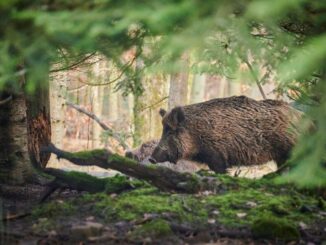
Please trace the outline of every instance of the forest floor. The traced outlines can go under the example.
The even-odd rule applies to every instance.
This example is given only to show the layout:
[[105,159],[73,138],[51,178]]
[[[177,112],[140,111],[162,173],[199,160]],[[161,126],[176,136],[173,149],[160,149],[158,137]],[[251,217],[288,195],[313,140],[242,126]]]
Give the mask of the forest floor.
[[[326,202],[322,193],[317,194],[306,190],[299,190],[291,185],[280,185],[266,179],[254,180],[232,177],[224,175],[215,175],[222,181],[222,189],[217,193],[204,192],[194,195],[163,192],[142,181],[138,182],[133,189],[119,193],[109,194],[101,193],[93,194],[69,190],[57,191],[45,202],[38,204],[45,187],[33,185],[27,186],[9,195],[4,195],[4,185],[1,189],[3,221],[0,227],[0,244],[155,244],[279,244],[322,244],[326,239]],[[111,183],[121,185],[132,180],[124,176],[116,176]],[[206,171],[200,174],[208,175]]]

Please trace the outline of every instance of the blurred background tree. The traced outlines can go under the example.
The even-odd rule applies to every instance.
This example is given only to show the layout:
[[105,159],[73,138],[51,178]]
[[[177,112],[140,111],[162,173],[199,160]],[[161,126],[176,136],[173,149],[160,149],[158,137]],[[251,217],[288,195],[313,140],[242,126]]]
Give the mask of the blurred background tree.
[[[88,2],[77,0],[71,1],[59,0],[37,1],[7,1],[0,2],[0,11],[2,18],[0,25],[0,98],[1,130],[6,130],[13,125],[11,118],[14,105],[19,107],[27,106],[27,125],[41,114],[48,118],[48,83],[50,74],[58,74],[62,71],[72,71],[84,65],[88,67],[100,56],[106,57],[108,63],[103,67],[110,67],[104,80],[97,77],[78,80],[82,83],[92,86],[110,85],[105,89],[99,89],[92,97],[94,106],[97,110],[101,107],[96,99],[101,93],[104,97],[116,90],[126,99],[121,101],[129,114],[131,109],[133,117],[132,124],[133,145],[139,144],[145,131],[142,113],[150,105],[159,105],[160,100],[172,95],[167,102],[171,105],[199,101],[192,97],[201,93],[199,80],[206,76],[206,87],[209,82],[209,77],[220,76],[220,90],[226,80],[234,82],[249,81],[259,89],[262,97],[268,97],[262,86],[272,81],[278,84],[273,94],[280,96],[287,94],[297,101],[295,105],[305,108],[308,118],[316,124],[315,129],[303,136],[295,150],[291,160],[296,166],[286,179],[302,185],[326,185],[325,161],[326,139],[326,87],[325,83],[326,33],[326,3],[319,1],[296,0],[256,1],[239,0],[235,1],[201,1],[197,0],[159,1],[115,1],[103,0]],[[18,158],[27,162],[26,149],[22,150],[17,146],[26,144],[26,140],[19,143],[13,141],[15,135],[9,133],[1,137],[0,160],[1,166],[13,166]],[[149,104],[144,104],[147,88],[153,81],[159,89]],[[34,155],[33,165],[42,166],[47,161],[47,157],[41,158],[37,149],[28,148],[29,155]],[[49,123],[39,124],[34,130],[41,129],[47,132],[42,137],[38,136],[38,146],[49,140]],[[167,80],[171,81],[170,94],[160,92],[168,90],[162,84]],[[188,101],[176,101],[177,96],[182,94]],[[110,106],[114,107],[115,100],[107,96]],[[30,130],[19,134],[23,138],[27,138]],[[35,141],[32,136],[28,140],[29,145],[35,145]],[[183,93],[174,89],[177,85],[183,89]],[[109,110],[112,118],[120,116]],[[190,89],[183,84],[190,84],[194,86]],[[228,84],[230,92],[235,88]],[[4,147],[11,141],[11,147]],[[20,115],[24,118],[24,109]],[[303,126],[310,124],[302,122]],[[20,104],[15,104],[20,99]]]

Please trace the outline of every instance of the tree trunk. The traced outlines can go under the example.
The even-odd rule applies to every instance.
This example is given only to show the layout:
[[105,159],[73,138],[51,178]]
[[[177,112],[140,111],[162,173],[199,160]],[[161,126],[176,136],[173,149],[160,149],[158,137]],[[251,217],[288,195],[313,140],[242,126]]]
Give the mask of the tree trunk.
[[32,163],[36,168],[45,167],[50,157],[50,154],[41,153],[40,148],[44,145],[48,145],[51,141],[51,124],[50,113],[49,90],[48,83],[44,82],[41,87],[41,85],[35,90],[34,95],[30,95],[26,96],[26,105],[27,127],[28,150],[30,157]]
[[206,75],[202,74],[195,74],[193,80],[191,92],[190,103],[198,103],[203,101],[205,93],[206,81]]
[[143,118],[140,114],[141,114],[142,103],[141,96],[139,95],[134,94],[133,99],[134,97],[133,104],[133,122],[134,126],[133,141],[133,146],[135,147],[140,145],[142,140],[141,139],[142,132],[144,123],[144,119]]
[[[100,86],[98,87],[94,87],[93,90],[92,106],[92,110],[95,115],[97,115],[101,116],[102,107],[103,101],[102,102],[103,94],[103,88],[105,88]],[[92,138],[92,146],[93,148],[97,148],[100,147],[101,143],[101,136],[102,130],[100,126],[95,122],[93,120],[93,124],[92,133],[93,131]]]
[[[51,128],[49,106],[49,94],[48,87],[43,84],[44,86],[37,88],[34,95],[25,96],[23,92],[12,95],[12,100],[4,104],[0,105],[0,183],[15,184],[22,184],[29,181],[34,181],[35,175],[34,167],[38,168],[45,167],[45,166],[51,154],[40,152],[40,147],[50,144],[51,138]],[[22,85],[26,81],[22,76]]]
[[187,57],[184,57],[183,60],[184,71],[182,72],[171,74],[170,81],[169,98],[168,105],[168,109],[170,110],[175,107],[178,106],[182,106],[186,104],[187,104],[188,84],[189,73],[186,71],[188,68],[188,62],[189,62]]
[[[141,138],[144,128],[144,119],[142,115],[141,114],[141,108],[143,107],[143,103],[142,94],[135,90],[133,93],[133,122],[134,126],[133,141],[133,146],[135,147],[141,144],[142,140],[142,138]],[[139,76],[139,70],[141,70],[143,66],[143,65],[142,61],[138,58],[136,58],[136,62],[135,71],[136,75],[134,83],[137,84],[142,84],[142,77]]]
[[13,99],[7,103],[0,106],[0,183],[21,184],[31,177],[33,170],[29,157],[27,145],[27,129],[26,106],[24,94],[13,95]]
[[[65,112],[66,104],[67,82],[67,72],[58,72],[51,77],[50,84],[50,100],[51,122],[51,142],[59,146],[59,147],[63,147],[63,140],[65,132]],[[46,167],[51,167],[58,168],[62,166],[62,162],[60,162],[56,157],[52,156],[51,157]]]

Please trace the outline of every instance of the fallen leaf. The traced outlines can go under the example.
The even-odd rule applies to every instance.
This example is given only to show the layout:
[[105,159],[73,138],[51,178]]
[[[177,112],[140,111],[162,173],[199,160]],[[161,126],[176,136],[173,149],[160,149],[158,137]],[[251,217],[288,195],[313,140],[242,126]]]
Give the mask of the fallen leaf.
[[248,213],[237,213],[237,215],[236,213],[237,217],[242,218],[248,215],[246,214]]
[[208,219],[207,223],[208,222],[209,224],[213,224],[217,221],[214,219]]
[[252,208],[256,207],[257,205],[257,203],[250,201],[249,201],[245,204],[248,206]]

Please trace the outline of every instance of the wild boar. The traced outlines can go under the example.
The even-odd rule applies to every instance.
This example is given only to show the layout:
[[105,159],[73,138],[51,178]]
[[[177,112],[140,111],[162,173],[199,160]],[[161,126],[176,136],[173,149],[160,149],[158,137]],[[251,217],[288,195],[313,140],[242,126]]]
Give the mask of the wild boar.
[[158,144],[159,142],[159,140],[151,140],[144,143],[139,147],[135,149],[127,151],[126,150],[125,156],[129,158],[133,159],[139,162],[141,162],[143,161],[150,156],[153,152],[153,151]]
[[[126,157],[133,159],[144,164],[148,163],[148,159],[151,155],[158,144],[160,140],[151,140],[144,143],[139,147],[132,150],[127,151],[125,154]],[[196,172],[200,170],[208,170],[207,165],[197,162],[184,159],[179,159],[177,164],[173,164],[168,162],[160,163],[159,164],[159,165],[167,167],[179,172],[192,172],[190,173]]]
[[160,113],[162,117],[163,130],[161,138],[157,146],[149,159],[153,163],[168,161],[174,163],[181,159],[187,159],[207,163],[210,169],[216,172],[225,173],[226,169],[236,166],[246,166],[263,164],[274,159],[278,166],[282,165],[288,158],[291,150],[297,139],[298,131],[295,125],[301,117],[302,113],[294,109],[284,102],[275,100],[266,100],[258,101],[242,96],[235,96],[227,98],[219,98],[200,103],[180,107],[176,107],[168,113],[161,108]]

